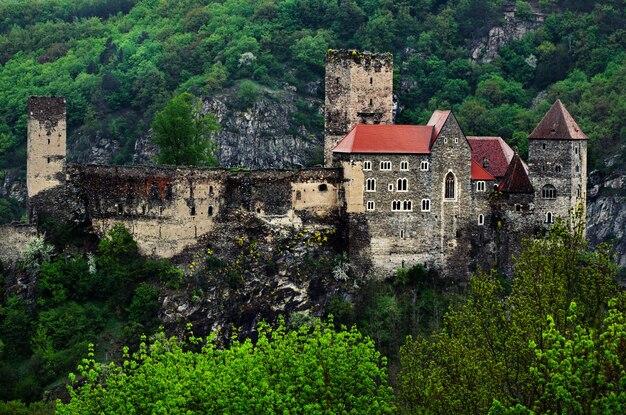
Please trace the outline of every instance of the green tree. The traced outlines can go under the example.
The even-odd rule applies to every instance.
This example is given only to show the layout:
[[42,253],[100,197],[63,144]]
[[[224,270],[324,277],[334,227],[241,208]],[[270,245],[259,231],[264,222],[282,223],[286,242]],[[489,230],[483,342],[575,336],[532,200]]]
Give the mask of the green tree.
[[[544,339],[550,328],[546,317],[550,314],[557,330],[564,330],[568,326],[567,313],[571,302],[578,304],[575,315],[586,328],[598,327],[609,299],[615,292],[615,266],[610,263],[610,251],[602,246],[591,252],[583,236],[584,227],[580,221],[574,219],[573,227],[562,221],[556,224],[547,236],[528,241],[515,266],[515,278],[509,295],[496,274],[479,273],[471,279],[468,300],[459,307],[448,312],[445,317],[443,330],[429,338],[409,339],[401,350],[402,370],[399,383],[399,399],[403,413],[425,411],[432,413],[487,413],[495,399],[505,408],[519,404],[528,406],[539,399],[543,392],[529,369],[539,364],[538,355],[552,345]],[[536,345],[534,350],[528,347],[529,343]]]
[[219,129],[218,119],[212,114],[201,115],[201,101],[196,99],[190,93],[183,93],[170,101],[163,110],[156,114],[152,126],[154,134],[153,141],[159,146],[160,152],[158,158],[159,164],[199,166],[217,166],[217,159],[214,154],[215,146],[209,135]]
[[536,362],[529,368],[537,387],[541,392],[538,397],[528,408],[519,404],[512,408],[507,408],[498,401],[493,402],[489,415],[505,415],[543,413],[589,414],[596,413],[613,414],[622,413],[626,404],[626,356],[623,352],[626,342],[626,316],[624,312],[624,295],[609,300],[609,310],[599,330],[593,330],[587,325],[578,321],[579,311],[576,303],[570,303],[567,325],[560,330],[552,315],[547,318],[548,330],[542,334],[543,348],[531,341],[530,348],[536,355]]
[[375,349],[371,341],[360,334],[355,328],[336,332],[331,324],[323,325],[319,322],[312,328],[304,326],[289,332],[282,323],[276,330],[260,324],[258,341],[254,344],[249,339],[243,342],[234,341],[228,349],[218,349],[212,339],[190,338],[188,344],[177,338],[166,339],[162,334],[149,346],[142,342],[138,352],[131,357],[127,355],[121,365],[112,364],[105,367],[95,361],[93,351],[79,368],[86,381],[82,386],[75,385],[76,375],[69,375],[76,389],[70,388],[71,401],[67,404],[57,403],[57,414],[93,413],[110,414],[141,412],[202,414],[211,413],[247,414],[252,413],[351,413],[383,414],[393,412],[392,393],[387,384],[385,361]]

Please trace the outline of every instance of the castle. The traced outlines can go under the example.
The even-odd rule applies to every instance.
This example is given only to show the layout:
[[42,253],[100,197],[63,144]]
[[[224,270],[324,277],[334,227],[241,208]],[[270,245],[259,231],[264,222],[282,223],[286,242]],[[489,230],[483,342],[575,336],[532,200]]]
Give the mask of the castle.
[[403,265],[421,264],[438,269],[445,275],[464,277],[476,267],[509,266],[511,254],[517,251],[522,237],[530,236],[585,201],[587,139],[560,101],[556,102],[530,135],[528,165],[499,137],[466,137],[451,111],[435,111],[426,126],[393,125],[393,64],[391,55],[331,49],[326,58],[325,141],[325,167],[299,170],[264,170],[216,169],[169,167],[74,165],[66,163],[66,129],[64,97],[30,97],[28,116],[28,153],[27,182],[30,218],[33,223],[46,219],[83,223],[101,236],[117,221],[129,227],[143,253],[170,258],[211,239],[212,233],[228,231],[229,225],[254,220],[276,228],[340,229],[353,270],[359,275],[385,274]]

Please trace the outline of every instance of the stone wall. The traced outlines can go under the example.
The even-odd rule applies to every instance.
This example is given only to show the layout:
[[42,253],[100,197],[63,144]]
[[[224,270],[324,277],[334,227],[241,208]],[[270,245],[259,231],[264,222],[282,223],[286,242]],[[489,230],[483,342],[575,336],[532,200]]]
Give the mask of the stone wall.
[[330,50],[326,57],[325,94],[325,149],[324,153],[326,165],[332,166],[332,149],[357,123],[368,124],[391,124],[393,119],[393,62],[391,54],[376,54],[351,50]]
[[66,113],[64,97],[31,97],[29,101],[28,115],[27,152],[27,186],[29,198],[43,190],[57,186],[62,183],[66,152]]
[[269,224],[280,226],[311,229],[325,227],[335,227],[340,217],[340,189],[342,181],[341,171],[336,169],[274,170],[257,171],[152,167],[125,167],[82,165],[68,165],[67,170],[67,185],[52,189],[33,199],[33,207],[40,219],[54,217],[59,220],[88,223],[98,236],[102,236],[116,223],[121,222],[132,232],[142,252],[162,257],[171,257],[179,254],[186,248],[198,243],[199,239],[213,230],[217,223],[227,223],[235,219],[240,212],[246,212]]
[[[586,141],[581,140],[531,139],[529,143],[529,176],[536,193],[535,202],[535,212],[538,223],[545,222],[546,215],[549,211],[554,215],[565,218],[569,217],[570,211],[574,210],[580,203],[585,201],[587,169],[586,165],[587,151]],[[542,196],[542,189],[547,185],[552,185],[556,190],[556,199],[547,199]]]

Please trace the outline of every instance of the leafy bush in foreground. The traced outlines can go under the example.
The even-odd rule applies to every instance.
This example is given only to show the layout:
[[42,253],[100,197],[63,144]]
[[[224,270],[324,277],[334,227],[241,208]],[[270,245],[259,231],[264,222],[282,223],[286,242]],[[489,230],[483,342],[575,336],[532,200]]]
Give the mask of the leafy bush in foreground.
[[[299,330],[288,331],[282,323],[276,330],[260,324],[259,339],[255,345],[249,338],[243,342],[235,341],[228,349],[218,349],[212,338],[204,339],[192,337],[186,342],[176,338],[167,339],[161,334],[149,345],[142,343],[138,352],[125,358],[121,365],[103,366],[96,362],[92,351],[78,368],[86,383],[70,391],[72,400],[66,405],[58,403],[57,414],[95,413],[103,414],[138,413],[179,413],[192,414],[223,413],[236,414],[265,413],[319,414],[323,413],[374,414],[392,413],[393,409],[391,388],[387,386],[386,362],[375,349],[371,340],[361,335],[356,329],[336,331],[328,324],[317,323],[313,328],[303,326]],[[69,375],[73,385],[78,383],[75,375]]]

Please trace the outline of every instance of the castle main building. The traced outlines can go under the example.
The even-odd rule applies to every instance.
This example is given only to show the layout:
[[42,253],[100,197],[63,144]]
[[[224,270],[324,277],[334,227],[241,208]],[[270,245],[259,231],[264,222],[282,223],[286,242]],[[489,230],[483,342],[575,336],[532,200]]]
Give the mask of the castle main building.
[[276,228],[340,229],[354,272],[361,275],[385,274],[403,265],[422,264],[439,269],[445,275],[464,277],[476,267],[508,266],[511,254],[517,251],[522,237],[530,236],[585,201],[587,139],[560,101],[555,103],[529,137],[529,159],[526,165],[500,137],[466,137],[451,111],[435,111],[426,126],[393,125],[392,64],[391,55],[332,50],[327,54],[325,118],[325,168],[251,171],[170,167],[69,165],[65,163],[65,98],[32,97],[29,106],[28,161],[27,178],[30,217],[33,222],[49,218],[83,223],[102,236],[115,222],[123,222],[133,233],[143,253],[166,257],[175,256],[230,228],[252,221]]

